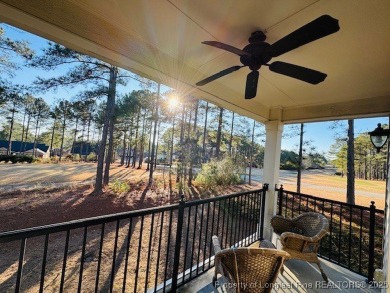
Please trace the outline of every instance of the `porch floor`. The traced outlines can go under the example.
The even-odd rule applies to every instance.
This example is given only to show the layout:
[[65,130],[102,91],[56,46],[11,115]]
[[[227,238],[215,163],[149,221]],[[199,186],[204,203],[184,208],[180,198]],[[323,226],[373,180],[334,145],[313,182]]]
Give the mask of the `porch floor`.
[[[365,282],[365,278],[348,270],[330,262],[321,259],[321,264],[330,281],[329,283],[325,283],[322,278],[317,266],[309,263],[297,260],[291,260],[285,263],[285,269],[283,274],[279,274],[276,284],[272,292],[284,292],[288,293],[303,292],[344,292],[359,293],[357,292],[376,293],[381,291],[377,288],[370,288],[370,285]],[[214,273],[214,269],[210,269],[209,271],[179,289],[178,292],[183,293],[196,292],[200,293],[221,292],[228,292],[218,285],[216,290],[212,285],[211,281]],[[218,280],[221,285],[223,281],[220,275]]]

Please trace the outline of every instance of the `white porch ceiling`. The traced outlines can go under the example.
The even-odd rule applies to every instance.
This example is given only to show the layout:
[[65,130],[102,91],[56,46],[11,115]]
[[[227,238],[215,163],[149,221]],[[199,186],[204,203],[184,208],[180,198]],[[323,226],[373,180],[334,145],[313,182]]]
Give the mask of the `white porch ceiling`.
[[[239,1],[233,0],[97,0],[0,0],[0,20],[80,51],[117,65],[175,88],[184,94],[191,94],[260,121],[280,119],[284,122],[315,121],[339,118],[386,115],[390,114],[390,1],[386,0],[330,0],[326,1],[300,0],[251,0]],[[243,49],[251,33],[256,30],[263,30],[267,36],[267,42],[272,43],[325,13],[339,20],[340,31],[336,33],[296,49],[273,59],[308,67],[329,74],[325,81],[317,85],[313,85],[271,72],[266,67],[261,68],[257,97],[251,100],[244,100],[245,79],[250,70],[245,68],[217,80],[202,87],[196,87],[196,82],[223,69],[240,64],[238,56],[200,43],[206,40],[217,40]]]

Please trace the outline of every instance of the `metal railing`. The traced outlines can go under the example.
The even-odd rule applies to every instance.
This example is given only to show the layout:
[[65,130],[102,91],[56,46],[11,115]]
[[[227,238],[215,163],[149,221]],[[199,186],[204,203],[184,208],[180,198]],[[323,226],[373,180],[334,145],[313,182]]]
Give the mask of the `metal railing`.
[[370,207],[366,207],[317,197],[285,190],[282,185],[278,190],[278,214],[287,217],[294,217],[304,212],[318,212],[323,214],[329,219],[329,233],[321,242],[319,253],[321,257],[368,278],[369,282],[373,281],[374,272],[376,268],[382,268],[383,250],[382,245],[384,221],[384,211],[376,209],[375,202],[372,201]]
[[15,231],[0,233],[0,280],[0,292],[16,292],[25,291],[44,292],[47,288],[56,292],[167,292],[172,291],[203,273],[213,266],[213,253],[211,243],[212,234],[219,235],[222,245],[228,247],[248,245],[263,237],[263,221],[267,184],[263,189],[200,200],[185,202],[183,198],[180,203],[167,206],[110,215]]

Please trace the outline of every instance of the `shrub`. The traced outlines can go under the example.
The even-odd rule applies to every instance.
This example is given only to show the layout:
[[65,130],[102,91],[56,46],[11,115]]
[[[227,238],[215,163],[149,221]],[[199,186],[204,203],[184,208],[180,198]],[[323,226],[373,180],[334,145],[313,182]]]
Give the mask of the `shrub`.
[[32,163],[33,159],[33,157],[24,155],[0,155],[0,162],[6,162],[6,163],[10,162],[14,164],[17,163],[24,163],[22,162]]
[[91,152],[87,157],[87,162],[96,162],[97,160],[97,155],[93,152]]
[[73,157],[73,161],[79,162],[81,159],[81,158],[80,154],[75,154]]
[[117,179],[115,181],[109,184],[109,186],[112,190],[113,191],[118,194],[123,193],[130,191],[130,187],[128,183]]
[[238,184],[242,183],[239,173],[243,172],[242,171],[242,167],[235,163],[229,156],[221,160],[213,160],[208,163],[202,164],[202,169],[198,174],[195,180],[195,185],[205,188],[212,188],[218,186],[224,186]]

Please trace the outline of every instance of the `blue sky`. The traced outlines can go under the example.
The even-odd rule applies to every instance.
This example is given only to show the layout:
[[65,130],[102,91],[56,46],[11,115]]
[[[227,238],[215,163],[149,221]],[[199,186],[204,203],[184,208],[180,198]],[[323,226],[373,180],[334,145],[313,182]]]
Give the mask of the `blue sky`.
[[[332,122],[305,123],[305,129],[304,140],[309,140],[316,148],[318,152],[327,154],[331,145],[333,144],[336,133],[337,132],[341,133],[343,129],[346,129],[347,121],[341,121],[341,125],[337,131],[330,129]],[[6,35],[13,39],[21,40],[25,40],[30,43],[30,47],[38,53],[47,45],[47,40],[13,27],[5,25]],[[60,74],[61,70],[57,70],[54,72],[47,72],[42,70],[31,68],[25,68],[16,72],[13,82],[20,84],[31,84],[34,79],[38,76],[43,77],[53,76],[53,74]],[[355,136],[361,133],[365,133],[374,129],[378,123],[389,124],[389,117],[381,117],[377,118],[355,119]],[[76,95],[80,88],[75,88],[73,89],[60,89],[55,92],[50,92],[39,95],[42,96],[50,105],[56,98],[63,98],[70,99]],[[299,136],[288,138],[284,138],[282,141],[282,149],[284,149],[296,151],[299,141]],[[125,87],[121,86],[117,89],[119,93],[130,92],[134,90],[140,89],[138,81],[130,80]],[[285,132],[289,132],[290,126],[285,126]],[[164,86],[163,92],[169,89]]]

